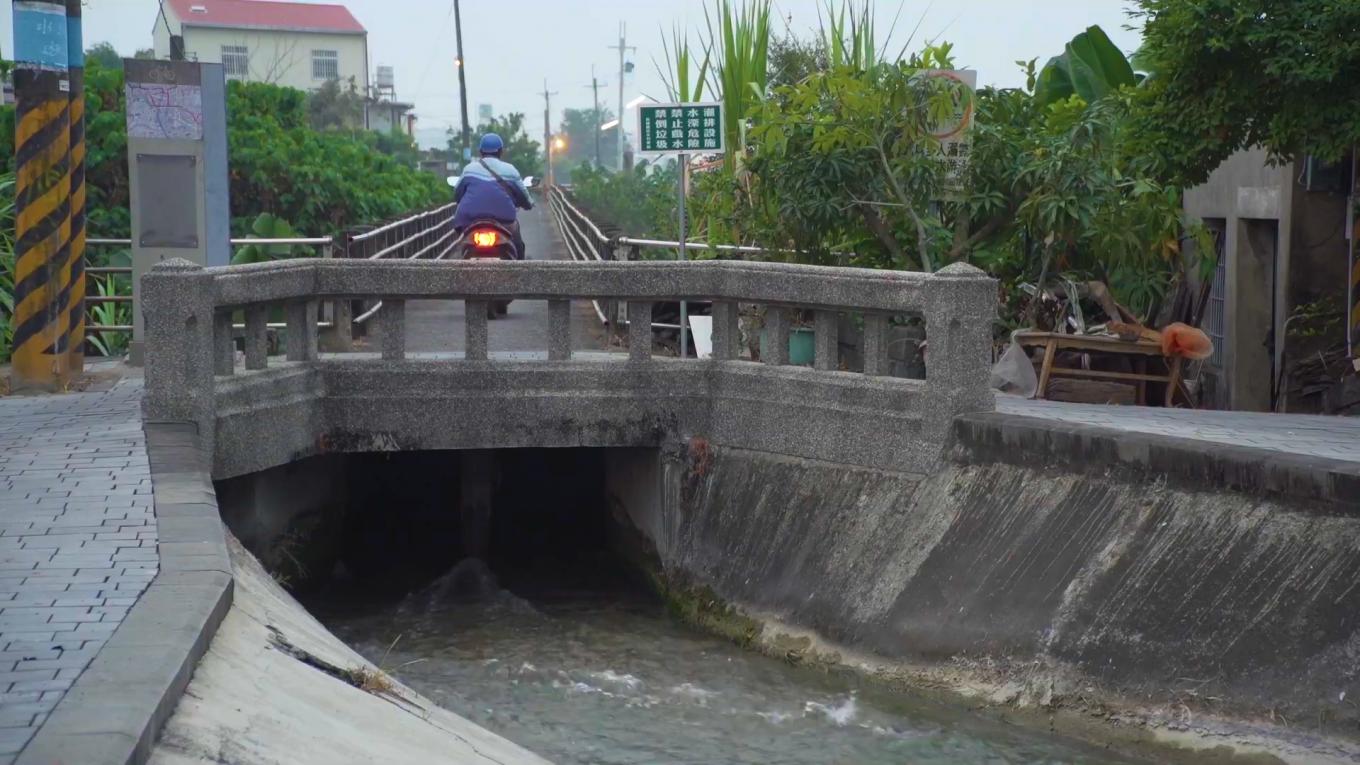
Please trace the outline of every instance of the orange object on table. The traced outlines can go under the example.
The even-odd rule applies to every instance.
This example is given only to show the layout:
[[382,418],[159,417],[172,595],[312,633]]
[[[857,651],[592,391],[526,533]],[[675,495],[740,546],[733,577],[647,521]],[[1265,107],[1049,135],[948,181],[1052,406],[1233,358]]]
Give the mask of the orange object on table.
[[1203,331],[1180,322],[1176,322],[1169,325],[1161,331],[1161,344],[1164,355],[1168,357],[1181,357],[1193,360],[1202,360],[1211,357],[1214,350],[1212,340]]

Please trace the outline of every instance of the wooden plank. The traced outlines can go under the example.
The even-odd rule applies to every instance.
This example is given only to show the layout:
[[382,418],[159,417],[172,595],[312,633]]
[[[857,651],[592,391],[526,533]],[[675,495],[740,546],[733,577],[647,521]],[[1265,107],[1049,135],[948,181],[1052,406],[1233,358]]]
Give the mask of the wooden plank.
[[1035,395],[1036,398],[1042,399],[1046,397],[1046,389],[1053,370],[1057,346],[1055,341],[1050,338],[1046,344],[1042,368]]
[[1045,347],[1052,342],[1061,350],[1075,350],[1161,357],[1163,353],[1160,344],[1146,341],[1128,342],[1115,337],[1066,335],[1051,333],[1019,333],[1015,339],[1023,347]]
[[1165,401],[1165,405],[1168,409],[1174,407],[1175,396],[1182,377],[1183,357],[1177,356],[1172,360]]
[[1103,405],[1125,405],[1130,406],[1136,404],[1136,388],[1132,385],[1124,383],[1068,379],[1053,379],[1050,384],[1047,396],[1048,400]]
[[1167,382],[1171,379],[1169,375],[1144,374],[1077,369],[1060,367],[1056,367],[1051,370],[1051,375],[1080,379],[1129,381]]

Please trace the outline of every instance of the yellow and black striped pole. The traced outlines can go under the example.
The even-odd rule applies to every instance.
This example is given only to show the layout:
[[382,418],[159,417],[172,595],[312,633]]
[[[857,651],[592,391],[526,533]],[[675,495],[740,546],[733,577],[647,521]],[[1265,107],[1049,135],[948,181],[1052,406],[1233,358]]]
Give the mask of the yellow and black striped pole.
[[13,0],[16,67],[13,74],[16,105],[16,251],[11,388],[62,388],[69,378],[69,355],[66,348],[68,318],[63,308],[69,294],[70,182],[69,151],[70,136],[67,23],[64,0]]
[[1347,322],[1346,326],[1347,354],[1357,372],[1360,372],[1360,143],[1352,147],[1351,158],[1351,180],[1352,186],[1347,201],[1347,218],[1349,278],[1347,292]]
[[81,0],[66,0],[69,74],[70,172],[70,212],[69,292],[65,307],[67,317],[69,366],[71,374],[80,375],[84,369],[86,309],[86,282],[85,269],[86,247],[86,165],[84,63]]

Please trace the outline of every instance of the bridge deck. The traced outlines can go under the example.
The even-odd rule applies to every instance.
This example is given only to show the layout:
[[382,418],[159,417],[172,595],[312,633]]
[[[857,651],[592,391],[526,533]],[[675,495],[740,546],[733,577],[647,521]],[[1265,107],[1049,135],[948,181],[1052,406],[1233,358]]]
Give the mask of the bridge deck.
[[[464,350],[465,326],[464,304],[460,301],[410,301],[406,308],[406,340],[408,352],[460,352]],[[548,314],[546,301],[519,301],[511,304],[508,314],[488,323],[488,348],[493,351],[542,351],[548,347]],[[569,260],[569,255],[553,227],[545,208],[541,206],[520,216],[522,230],[530,260]],[[573,350],[601,350],[605,348],[605,333],[589,301],[574,301],[571,318]]]

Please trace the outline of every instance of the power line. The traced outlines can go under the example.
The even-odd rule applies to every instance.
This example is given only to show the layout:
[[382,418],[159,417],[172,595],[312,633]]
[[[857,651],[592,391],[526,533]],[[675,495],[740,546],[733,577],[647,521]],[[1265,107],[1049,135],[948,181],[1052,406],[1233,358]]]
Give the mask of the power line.
[[[447,28],[449,21],[452,17],[456,0],[450,0],[445,20],[441,26],[430,46],[432,48],[436,46]],[[427,59],[426,64],[418,81],[416,91],[421,91],[430,69],[433,62],[436,57],[432,49]]]

